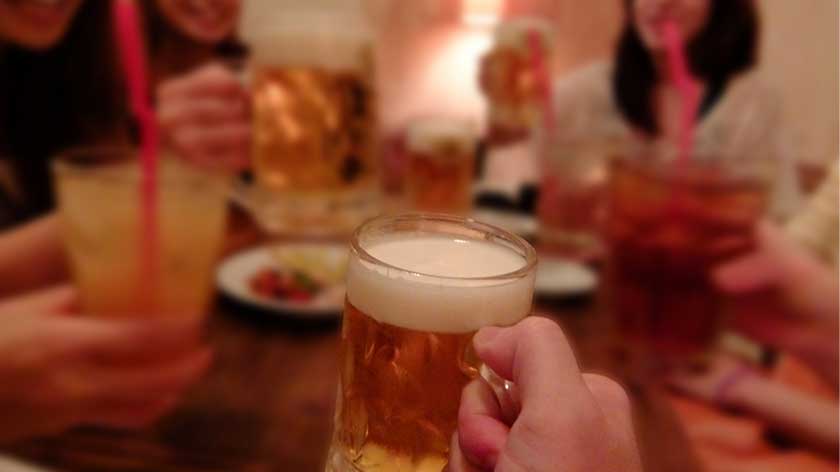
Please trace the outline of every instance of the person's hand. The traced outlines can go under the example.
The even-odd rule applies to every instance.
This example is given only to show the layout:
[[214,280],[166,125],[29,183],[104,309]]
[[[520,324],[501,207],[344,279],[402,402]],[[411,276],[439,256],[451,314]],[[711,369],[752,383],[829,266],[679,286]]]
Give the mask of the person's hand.
[[230,70],[219,64],[210,64],[186,75],[165,81],[159,86],[157,94],[158,118],[165,138],[176,154],[190,162],[215,169],[238,171],[248,167],[250,160],[251,129],[249,118],[249,95],[237,77]]
[[641,471],[641,466],[632,424],[630,403],[623,389],[616,382],[601,376],[581,373],[571,349],[560,328],[553,321],[531,316],[512,328],[484,328],[475,336],[474,345],[478,356],[498,375],[513,382],[517,391],[519,412],[504,411],[491,387],[483,379],[472,382],[463,391],[458,421],[458,430],[453,437],[449,467],[450,472],[497,471],[502,472],[527,471],[538,472],[561,471],[572,472]]
[[72,289],[62,288],[23,299],[4,303],[0,308],[0,322],[4,323],[0,335],[0,442],[8,442],[33,436],[57,433],[77,425],[87,424],[119,428],[133,428],[149,424],[170,410],[187,387],[199,378],[209,365],[212,356],[207,349],[198,347],[199,327],[192,325],[145,321],[107,321],[64,314],[76,302]]
[[713,280],[720,291],[726,295],[734,328],[763,343],[796,354],[837,384],[838,319],[840,308],[838,297],[839,282],[836,274],[790,240],[777,228],[764,222],[756,229],[757,249],[753,253],[719,267],[713,272]]

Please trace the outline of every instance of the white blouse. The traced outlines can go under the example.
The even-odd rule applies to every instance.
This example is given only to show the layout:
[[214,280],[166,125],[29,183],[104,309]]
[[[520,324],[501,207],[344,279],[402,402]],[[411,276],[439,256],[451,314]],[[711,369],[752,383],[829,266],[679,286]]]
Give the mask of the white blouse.
[[[784,126],[781,100],[753,73],[745,73],[729,82],[722,95],[698,124],[695,133],[695,147],[698,153],[728,156],[766,155],[778,164],[770,208],[772,217],[782,219],[790,215],[799,207],[800,196],[795,165],[795,159],[788,128]],[[600,62],[582,68],[554,82],[553,104],[558,134],[570,140],[589,139],[628,139],[638,135],[622,115],[613,99],[612,80],[613,68],[610,63]]]

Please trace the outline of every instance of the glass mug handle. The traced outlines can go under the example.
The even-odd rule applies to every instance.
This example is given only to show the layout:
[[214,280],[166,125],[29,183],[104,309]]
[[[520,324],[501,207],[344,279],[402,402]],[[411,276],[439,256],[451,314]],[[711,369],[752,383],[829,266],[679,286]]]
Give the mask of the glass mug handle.
[[479,369],[480,377],[490,386],[494,393],[499,404],[503,419],[506,424],[511,425],[519,415],[521,411],[521,403],[518,389],[515,384],[503,378],[497,374],[485,364],[482,363]]

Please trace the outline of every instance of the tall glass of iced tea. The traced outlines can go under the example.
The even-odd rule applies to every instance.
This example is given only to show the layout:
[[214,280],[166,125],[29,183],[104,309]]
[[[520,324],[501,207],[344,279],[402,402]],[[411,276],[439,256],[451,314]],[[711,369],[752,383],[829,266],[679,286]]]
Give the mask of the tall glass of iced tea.
[[[141,169],[134,150],[117,148],[74,149],[59,156],[53,166],[61,229],[75,283],[79,291],[83,310],[93,316],[115,318],[140,317],[160,317],[198,320],[204,315],[212,298],[214,269],[223,243],[229,191],[229,178],[207,173],[175,161],[162,161],[159,166],[157,197],[157,261],[148,266],[141,248],[144,235],[141,214]],[[148,273],[145,267],[154,267],[154,273]]]
[[606,230],[610,256],[608,269],[612,304],[620,334],[634,347],[665,363],[679,365],[699,359],[716,339],[722,322],[722,302],[710,279],[711,270],[718,264],[749,251],[753,246],[753,233],[755,225],[764,212],[771,168],[767,159],[696,154],[682,164],[676,164],[676,153],[666,149],[651,148],[612,160],[608,187],[609,215]]
[[478,376],[479,365],[471,349],[472,336],[483,326],[511,326],[529,314],[531,308],[536,264],[535,250],[519,237],[471,220],[452,216],[419,214],[379,218],[362,226],[354,235],[347,281],[347,296],[341,338],[341,376],[336,409],[334,436],[326,470],[331,472],[392,470],[440,472],[446,465],[450,439],[456,426],[460,392],[468,381]]

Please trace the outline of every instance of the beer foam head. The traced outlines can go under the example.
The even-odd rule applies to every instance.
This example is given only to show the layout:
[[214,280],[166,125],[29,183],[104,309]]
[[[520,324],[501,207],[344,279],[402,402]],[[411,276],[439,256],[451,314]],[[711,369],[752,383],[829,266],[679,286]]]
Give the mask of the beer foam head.
[[248,8],[246,3],[240,23],[240,37],[249,45],[253,61],[259,65],[276,66],[314,66],[329,69],[354,69],[359,67],[364,55],[372,49],[373,35],[365,19],[356,11],[346,8],[326,9],[305,8],[291,9],[268,5],[256,6]]
[[512,325],[527,315],[531,309],[535,271],[522,271],[528,264],[526,258],[511,248],[486,241],[455,236],[407,233],[387,237],[369,244],[364,250],[375,262],[354,254],[349,265],[347,293],[348,299],[355,307],[380,322],[409,329],[445,333],[471,332],[488,325],[504,326]]
[[476,137],[474,129],[468,122],[444,118],[433,118],[414,121],[409,127],[407,133],[407,144],[409,151],[434,155],[440,147],[455,146],[460,153],[472,153],[475,147]]

